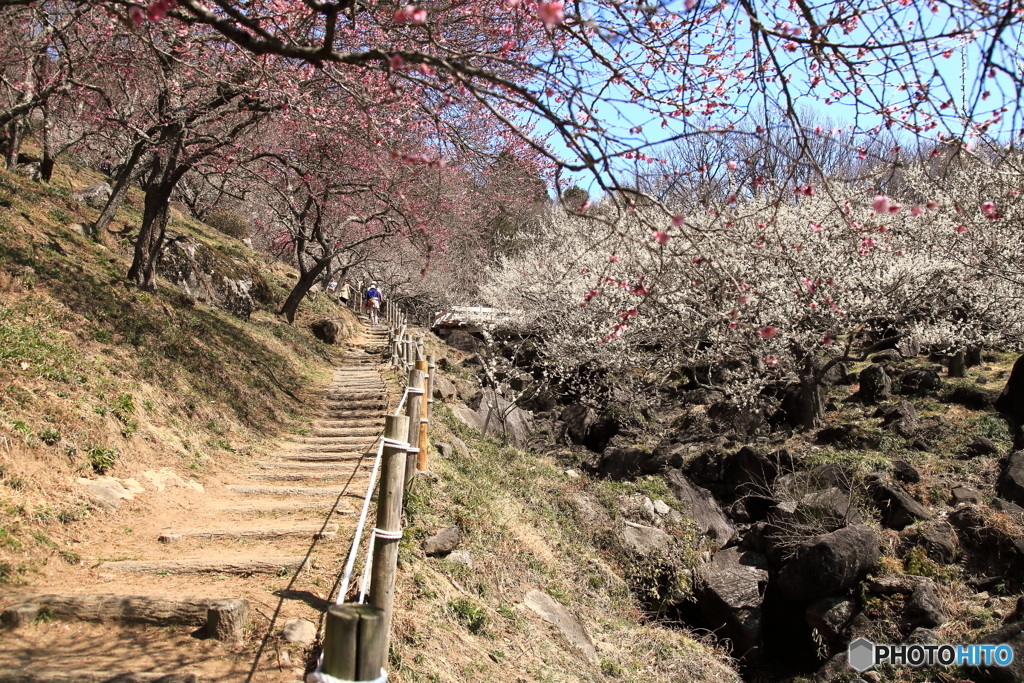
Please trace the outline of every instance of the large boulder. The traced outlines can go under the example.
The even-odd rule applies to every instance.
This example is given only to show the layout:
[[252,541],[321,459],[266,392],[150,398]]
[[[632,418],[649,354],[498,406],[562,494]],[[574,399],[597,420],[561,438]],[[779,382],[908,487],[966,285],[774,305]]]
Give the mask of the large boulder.
[[481,420],[481,431],[497,434],[506,434],[511,442],[518,446],[525,446],[534,428],[534,423],[531,415],[506,399],[496,394],[492,387],[482,389],[482,395],[477,413]]
[[212,305],[243,319],[248,319],[255,307],[253,296],[253,277],[248,267],[243,263],[228,257],[188,235],[169,235],[157,266],[157,273],[175,284],[195,300]]
[[805,618],[807,625],[814,629],[828,642],[834,644],[840,640],[846,627],[857,613],[857,608],[854,600],[845,596],[829,596],[810,602],[805,611]]
[[905,604],[900,626],[904,633],[909,633],[920,627],[928,629],[937,628],[946,622],[947,618],[940,599],[935,590],[934,584],[929,580],[918,585]]
[[732,655],[750,664],[758,661],[763,624],[762,605],[769,578],[769,569],[765,555],[736,547],[716,552],[706,570],[705,584],[698,599],[701,616],[708,628],[716,632],[720,639],[727,638],[733,643]]
[[344,328],[342,319],[328,318],[311,323],[310,328],[315,337],[329,344],[335,344],[343,335]]
[[905,438],[912,438],[917,432],[919,428],[919,415],[914,405],[905,399],[892,406],[887,406],[880,409],[877,414],[882,418],[884,426],[892,427],[899,435]]
[[1018,358],[1014,364],[1006,384],[1004,388],[994,404],[995,409],[1002,413],[1007,414],[1019,420],[1024,419],[1024,354]]
[[107,182],[101,182],[89,186],[75,192],[73,198],[77,201],[95,209],[103,209],[112,194],[112,188]]
[[640,557],[649,557],[667,553],[672,543],[672,537],[658,528],[623,520],[620,530],[620,537],[624,546],[634,555]]
[[456,397],[457,393],[457,389],[454,383],[444,376],[438,375],[434,377],[433,386],[433,399],[439,399],[446,403],[453,401]]
[[729,521],[712,495],[706,490],[692,484],[680,470],[671,469],[666,472],[665,478],[670,490],[676,499],[686,504],[688,516],[696,522],[701,532],[709,537],[720,547],[730,542],[736,535],[736,530]]
[[642,474],[655,474],[661,469],[661,463],[650,451],[635,447],[618,448],[609,446],[601,455],[595,455],[582,462],[581,469],[594,475],[615,480],[631,479]]
[[449,346],[465,353],[471,354],[477,352],[481,344],[480,340],[475,337],[467,331],[456,329],[449,334],[445,341]]
[[688,463],[686,468],[687,474],[691,479],[712,492],[718,499],[729,502],[748,495],[763,495],[771,491],[776,480],[781,474],[792,472],[794,468],[792,456],[785,450],[766,453],[750,447],[744,447],[734,453],[727,453],[714,448],[705,451]]
[[864,525],[853,525],[848,527],[812,538],[794,549],[792,557],[779,571],[777,585],[783,596],[789,600],[800,601],[813,599],[841,592],[853,586],[875,567],[880,556],[878,539],[870,528]]
[[997,491],[1002,498],[1018,505],[1024,506],[1024,451],[1016,451],[1007,458],[1006,466],[999,478],[997,485]]
[[1007,667],[987,667],[986,669],[991,681],[995,683],[1019,683],[1024,680],[1024,656],[1020,653],[1024,653],[1024,621],[1017,621],[985,634],[978,642],[988,644],[1005,644],[1010,646],[1015,654],[1013,662]]
[[544,620],[558,628],[572,647],[576,650],[590,663],[595,664],[599,661],[596,648],[584,624],[563,605],[547,594],[537,590],[530,590],[524,598],[524,605]]
[[930,369],[916,368],[907,371],[900,376],[900,393],[904,395],[923,395],[929,392],[937,391],[942,388],[942,379],[937,373]]
[[905,548],[919,546],[924,548],[929,558],[940,564],[951,564],[955,560],[957,547],[955,530],[946,520],[933,520],[905,529],[900,535]]
[[878,364],[872,364],[860,372],[859,377],[860,386],[858,396],[864,403],[877,403],[892,396],[892,383],[883,366]]
[[919,520],[932,519],[932,514],[897,484],[886,479],[883,475],[875,474],[864,478],[871,497],[881,512],[883,525],[889,528],[900,530]]
[[607,413],[599,414],[593,409],[582,404],[575,404],[567,407],[561,412],[560,419],[566,424],[566,435],[574,444],[583,445],[593,451],[600,453],[609,445],[609,441],[617,434],[619,427],[618,422]]

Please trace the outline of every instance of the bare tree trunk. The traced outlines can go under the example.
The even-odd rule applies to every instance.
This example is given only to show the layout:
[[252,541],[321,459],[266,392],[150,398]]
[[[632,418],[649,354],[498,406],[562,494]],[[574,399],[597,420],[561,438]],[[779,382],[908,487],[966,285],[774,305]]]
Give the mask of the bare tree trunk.
[[169,200],[173,184],[169,188],[165,182],[157,186],[147,190],[142,225],[135,246],[133,263],[128,273],[128,278],[143,289],[151,291],[155,289],[155,270],[163,244],[169,215]]
[[53,153],[50,108],[48,102],[44,102],[42,109],[43,120],[42,121],[42,146],[43,152],[39,172],[39,177],[42,182],[49,183],[52,177],[55,164]]
[[313,268],[306,272],[301,274],[282,307],[280,313],[286,316],[287,321],[291,324],[294,320],[299,305],[307,293],[327,266],[328,266],[332,259],[328,259],[317,261]]
[[111,195],[100,216],[95,223],[94,234],[101,235],[106,230],[116,214],[126,195],[131,182],[135,175],[144,151],[145,145],[140,141],[135,145],[129,158],[122,164]]
[[825,409],[824,390],[818,379],[819,375],[813,353],[807,353],[800,365],[798,406],[799,416],[801,426],[807,429],[815,429],[822,426]]
[[19,117],[9,122],[7,131],[8,145],[5,162],[6,169],[11,172],[15,172],[25,131],[25,125],[23,120]]

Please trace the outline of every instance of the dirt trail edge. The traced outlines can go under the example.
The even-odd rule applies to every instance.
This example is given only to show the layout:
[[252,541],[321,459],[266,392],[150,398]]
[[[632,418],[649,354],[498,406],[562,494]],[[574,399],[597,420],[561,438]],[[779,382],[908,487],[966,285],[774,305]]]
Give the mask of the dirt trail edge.
[[204,487],[175,477],[145,482],[160,491],[139,496],[146,506],[131,516],[112,515],[109,523],[99,514],[96,525],[109,524],[98,540],[79,545],[83,562],[77,567],[43,574],[1,596],[5,624],[0,631],[0,683],[54,683],[58,681],[191,683],[195,681],[297,681],[303,674],[310,642],[337,585],[365,493],[389,401],[379,362],[387,341],[387,329],[379,325],[348,341],[341,362],[309,428],[282,440],[270,455],[236,471],[222,471]]

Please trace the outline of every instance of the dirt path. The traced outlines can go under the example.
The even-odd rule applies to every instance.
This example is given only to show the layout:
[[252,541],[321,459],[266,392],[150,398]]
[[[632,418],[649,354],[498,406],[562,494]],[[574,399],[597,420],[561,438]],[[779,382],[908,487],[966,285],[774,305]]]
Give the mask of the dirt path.
[[[388,393],[379,368],[380,352],[387,343],[386,328],[378,327],[351,341],[307,433],[282,439],[278,449],[268,457],[236,471],[222,471],[204,487],[178,487],[131,519],[131,528],[110,523],[97,540],[81,544],[82,565],[45,571],[15,595],[0,595],[0,606],[21,603],[30,594],[59,594],[213,598],[245,598],[252,608],[243,642],[230,643],[196,635],[196,626],[166,626],[47,618],[48,611],[33,624],[0,632],[0,681],[57,681],[56,671],[76,674],[67,680],[108,680],[120,674],[182,674],[185,682],[195,673],[201,681],[296,681],[305,669],[303,646],[282,641],[279,631],[289,619],[301,618],[317,624],[333,593],[350,545],[388,403]],[[103,672],[95,679],[81,672]]]

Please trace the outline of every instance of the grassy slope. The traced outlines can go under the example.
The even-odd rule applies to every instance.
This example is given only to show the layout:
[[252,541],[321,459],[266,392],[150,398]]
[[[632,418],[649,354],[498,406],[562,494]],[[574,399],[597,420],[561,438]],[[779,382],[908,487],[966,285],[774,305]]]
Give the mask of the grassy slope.
[[[105,472],[118,477],[136,476],[144,469],[168,467],[198,478],[241,457],[262,438],[290,427],[306,408],[282,389],[309,396],[328,379],[332,351],[312,336],[301,320],[289,327],[273,315],[274,299],[282,300],[289,282],[280,266],[267,263],[238,241],[174,212],[170,230],[190,233],[228,258],[239,260],[263,274],[266,309],[257,310],[249,323],[193,300],[162,280],[156,293],[144,293],[124,284],[132,246],[120,234],[108,233],[100,243],[76,235],[67,225],[95,220],[100,212],[72,201],[72,191],[100,180],[94,172],[62,165],[49,187],[0,171],[0,583],[29,579],[34,568],[60,557],[73,562],[77,556],[69,539],[83,534],[93,522],[74,485],[75,478]],[[136,229],[141,221],[141,194],[133,190],[111,230]],[[302,309],[307,320],[330,307],[323,299]]]
[[[693,638],[689,633],[651,621],[622,577],[638,570],[604,530],[588,523],[573,500],[580,494],[599,502],[610,519],[619,515],[624,497],[639,493],[673,502],[661,478],[647,478],[628,483],[568,478],[556,460],[517,449],[467,428],[438,400],[430,443],[444,443],[456,435],[470,447],[468,457],[455,452],[445,459],[432,448],[430,467],[438,479],[419,478],[407,506],[408,527],[401,548],[391,663],[400,680],[429,682],[482,681],[739,681],[723,654]],[[592,665],[570,647],[561,634],[522,605],[525,594],[534,588],[545,592],[568,607],[586,626],[597,646],[599,661]],[[473,568],[422,555],[421,540],[452,524],[463,530],[462,548],[472,552]],[[685,545],[696,545],[694,532],[685,524],[673,531]]]

